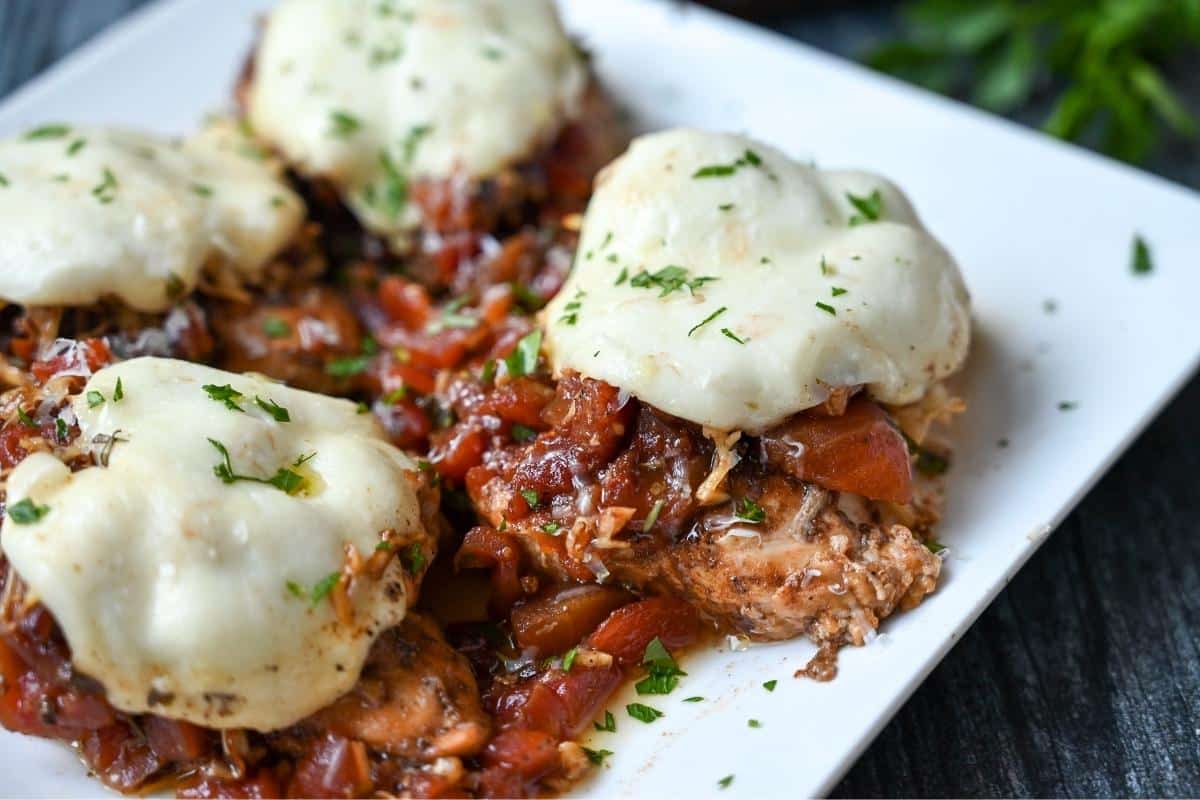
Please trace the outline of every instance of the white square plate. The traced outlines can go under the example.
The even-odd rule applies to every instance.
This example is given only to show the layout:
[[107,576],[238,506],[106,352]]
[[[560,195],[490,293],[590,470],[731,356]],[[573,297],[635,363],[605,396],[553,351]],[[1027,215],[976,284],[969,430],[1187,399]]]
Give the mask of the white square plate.
[[[907,189],[929,226],[959,258],[973,294],[978,336],[962,387],[971,408],[958,425],[948,507],[939,538],[951,547],[941,588],[919,608],[889,621],[870,647],[843,650],[838,680],[825,685],[791,678],[814,650],[806,641],[695,654],[680,690],[656,703],[666,716],[649,726],[624,715],[624,697],[612,702],[620,732],[595,735],[596,744],[616,752],[597,778],[579,789],[584,795],[797,797],[825,793],[912,691],[1076,502],[1193,371],[1200,355],[1200,273],[1195,262],[1200,203],[1195,193],[880,76],[722,15],[649,0],[565,0],[567,25],[594,50],[599,71],[643,130],[681,124],[744,131],[825,165],[858,166],[886,173]],[[271,0],[163,0],[98,38],[0,106],[0,135],[46,121],[111,122],[182,133],[207,111],[228,106],[231,85],[252,40],[254,18]],[[102,791],[65,748],[0,732],[0,792],[10,797],[93,796]],[[1134,232],[1141,232],[1153,248],[1156,269],[1150,276],[1133,276],[1128,264]],[[735,781],[722,792],[716,782],[731,773]],[[772,694],[760,685],[771,678],[780,682]],[[683,704],[688,695],[704,695],[705,703]],[[1049,298],[1059,305],[1055,314],[1042,309]]]

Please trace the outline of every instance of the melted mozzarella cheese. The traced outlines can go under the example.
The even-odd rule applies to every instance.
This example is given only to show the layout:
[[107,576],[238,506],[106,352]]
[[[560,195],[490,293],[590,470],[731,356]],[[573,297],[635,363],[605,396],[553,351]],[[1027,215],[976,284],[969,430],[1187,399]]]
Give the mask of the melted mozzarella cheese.
[[[350,591],[353,624],[339,623],[329,599],[310,600],[315,587],[342,567],[348,545],[369,558],[387,529],[395,530],[402,553],[416,542],[431,559],[433,544],[422,527],[413,462],[383,438],[372,416],[358,414],[353,403],[287,388],[258,377],[242,376],[176,360],[141,357],[96,372],[74,404],[83,440],[99,451],[105,436],[118,435],[106,463],[74,472],[47,453],[32,454],[14,469],[8,481],[8,504],[27,498],[49,510],[37,523],[20,525],[6,518],[0,536],[4,554],[62,627],[78,669],[101,682],[112,705],[127,712],[151,712],[216,728],[274,729],[294,723],[352,688],[374,637],[403,618],[409,600],[398,557],[380,579],[356,578]],[[304,478],[294,495],[266,483],[221,481],[213,469],[224,461],[210,438],[227,448],[234,473],[267,479],[286,467]],[[242,393],[239,412],[209,397],[203,385],[229,385]],[[256,404],[255,397],[287,409],[291,421],[280,423]],[[113,400],[120,379],[123,399]]]
[[547,344],[555,370],[571,369],[608,382],[673,415],[717,429],[757,432],[825,399],[831,387],[866,385],[872,395],[885,403],[910,403],[964,362],[969,340],[968,295],[952,257],[922,226],[904,195],[888,181],[868,173],[821,170],[793,161],[779,151],[740,136],[677,130],[642,137],[601,175],[585,218],[574,269],[561,293],[542,314]]
[[270,14],[256,59],[248,109],[255,128],[305,174],[325,176],[341,189],[347,202],[365,226],[402,244],[405,233],[419,223],[419,215],[407,200],[409,178],[484,178],[528,155],[551,138],[577,108],[586,80],[586,69],[564,32],[550,0],[286,0]]
[[143,312],[166,310],[178,294],[192,290],[205,266],[232,270],[239,278],[254,281],[262,268],[293,236],[304,216],[303,201],[280,180],[278,165],[271,163],[231,124],[215,124],[183,143],[125,130],[48,126],[0,143],[0,218],[5,219],[5,234],[0,240],[0,299],[27,305],[88,305],[110,295]]

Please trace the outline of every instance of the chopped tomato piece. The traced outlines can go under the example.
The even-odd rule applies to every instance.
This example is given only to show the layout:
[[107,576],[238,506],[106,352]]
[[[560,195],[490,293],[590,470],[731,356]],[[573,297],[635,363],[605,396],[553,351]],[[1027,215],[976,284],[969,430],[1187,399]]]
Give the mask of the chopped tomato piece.
[[532,648],[537,658],[563,653],[580,642],[615,610],[632,599],[629,593],[617,587],[594,584],[561,586],[539,597],[516,606],[510,615],[515,641],[524,648]]
[[649,643],[657,636],[668,648],[684,647],[694,642],[699,632],[699,620],[696,610],[684,601],[669,597],[650,597],[618,609],[609,616],[587,640],[587,646],[610,654],[622,665],[639,664]]
[[491,567],[492,596],[489,602],[493,610],[504,615],[523,594],[519,573],[521,547],[513,534],[485,526],[476,526],[467,533],[455,558],[455,567]]
[[881,407],[865,397],[857,397],[847,405],[844,413],[838,416],[801,414],[766,433],[762,439],[769,463],[802,479],[829,489],[857,494],[871,499],[905,503],[912,498],[911,464],[906,441]]

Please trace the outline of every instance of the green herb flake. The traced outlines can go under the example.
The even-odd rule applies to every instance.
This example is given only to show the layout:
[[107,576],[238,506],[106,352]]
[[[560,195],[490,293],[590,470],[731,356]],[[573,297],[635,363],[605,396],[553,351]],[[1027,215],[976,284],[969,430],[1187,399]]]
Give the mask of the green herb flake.
[[553,520],[540,526],[540,529],[544,532],[553,535],[558,533],[561,529],[561,525]]
[[717,782],[720,789],[725,789],[729,787],[732,783],[734,779],[734,775],[730,774],[722,778]]
[[7,511],[8,516],[14,523],[23,525],[36,523],[49,513],[50,509],[47,505],[38,505],[28,497],[8,506]]
[[651,530],[656,523],[664,505],[664,500],[658,500],[652,507],[645,519],[642,528],[643,532],[647,532]]
[[89,390],[86,394],[86,399],[89,408],[95,408],[107,401],[106,398],[99,391]]
[[237,402],[244,396],[241,392],[235,389],[230,384],[222,385],[208,384],[202,386],[203,391],[208,394],[209,398],[215,401],[223,403],[229,410],[243,412],[242,408]]
[[116,191],[119,184],[114,174],[109,167],[104,167],[102,174],[102,182],[92,189],[93,196],[102,204],[109,204],[115,200]]
[[38,425],[31,415],[18,405],[17,412],[18,419],[23,426],[30,429],[37,430],[39,426]]
[[518,442],[523,443],[534,439],[537,435],[536,431],[524,425],[517,423],[512,426],[511,433],[513,439]]
[[883,199],[879,190],[875,188],[870,195],[863,197],[847,192],[845,196],[850,203],[858,212],[849,219],[849,223],[852,227],[880,220],[883,212]]
[[762,723],[756,719],[749,719],[747,723],[748,727],[757,729],[762,727]]
[[741,345],[745,345],[748,340],[741,338],[730,329],[724,327],[720,329],[721,334],[727,338]]
[[84,138],[78,138],[69,145],[66,151],[66,155],[69,157],[73,157],[79,153],[86,145],[88,141]]
[[359,118],[347,112],[339,110],[330,112],[330,128],[327,134],[335,138],[347,139],[357,133],[362,127],[362,123]]
[[762,685],[765,690],[769,692],[773,692],[776,689],[778,681],[775,679],[765,681]]
[[718,210],[722,212],[727,212],[735,208],[735,203],[725,203],[718,206]]
[[837,297],[845,294],[849,291],[847,289],[840,287],[831,287],[831,297]]
[[577,323],[579,312],[582,306],[582,301],[586,294],[583,290],[577,290],[571,301],[564,305],[564,313],[560,316],[558,322],[573,326]]
[[271,416],[275,421],[284,423],[291,421],[289,410],[279,405],[273,400],[269,398],[265,400],[256,395],[255,400],[256,405]]
[[683,699],[683,702],[691,703],[695,703],[704,701],[706,699],[702,696],[692,696]]
[[578,655],[578,648],[573,646],[564,656],[562,662],[562,670],[569,673]]
[[752,499],[747,497],[742,497],[735,505],[735,517],[741,521],[756,524],[763,522],[766,518],[766,511]]
[[1071,411],[1076,409],[1078,404],[1072,401],[1060,401],[1057,406],[1058,410],[1064,412]]
[[526,489],[519,492],[531,509],[536,509],[539,505],[540,501],[538,493],[534,490],[530,489]]
[[361,415],[370,413],[371,409],[367,403],[361,401],[357,403],[356,410],[356,414]]
[[55,423],[56,436],[59,443],[61,444],[65,444],[69,437],[69,429],[67,423],[61,418],[56,418]]
[[58,139],[67,137],[70,133],[71,129],[68,125],[62,124],[48,124],[33,129],[24,134],[23,139],[27,141]]
[[409,548],[407,553],[406,566],[407,571],[412,575],[418,575],[425,566],[427,559],[419,544],[414,542]]
[[278,317],[270,316],[264,319],[262,327],[263,332],[268,338],[275,339],[285,338],[291,334],[291,326],[284,320]]
[[680,266],[670,265],[653,273],[643,270],[629,279],[630,286],[637,288],[651,288],[660,290],[659,297],[664,297],[676,291],[680,291],[685,288],[692,294],[706,284],[717,280],[716,277],[706,276],[690,277],[688,270]]
[[536,371],[542,340],[542,333],[540,329],[536,329],[519,340],[512,353],[503,358],[509,377],[518,377],[532,374]]
[[652,707],[639,703],[632,703],[625,706],[629,716],[642,722],[648,724],[664,716],[663,712]]
[[[303,487],[305,480],[303,476],[286,467],[281,467],[270,478],[265,478],[240,474],[234,471],[228,449],[220,442],[211,438],[206,439],[221,455],[222,461],[213,467],[213,474],[225,484],[232,484],[238,482],[253,482],[273,486],[289,495],[293,495]],[[295,459],[291,467],[298,467],[314,457],[315,453]]]
[[11,185],[9,179],[2,173],[0,173],[0,188],[6,188]]
[[604,714],[604,719],[603,723],[598,722],[594,722],[593,726],[595,730],[603,732],[617,732],[615,718],[611,711],[606,710]]
[[594,765],[598,766],[603,764],[605,758],[614,754],[612,751],[606,749],[594,750],[583,746],[582,749],[590,762]]
[[1131,260],[1131,270],[1136,275],[1143,275],[1150,274],[1154,269],[1151,251],[1149,246],[1145,239],[1140,235],[1136,235],[1133,240]]
[[620,272],[615,282],[614,281],[614,286],[620,286],[628,280],[629,276],[628,270],[626,267],[622,267]]
[[340,571],[336,571],[327,575],[314,585],[309,595],[310,604],[314,607],[329,596],[338,583],[341,577]]
[[495,359],[489,359],[482,365],[479,379],[482,384],[489,384],[493,382],[496,371],[496,363]]
[[819,301],[815,303],[815,307],[819,309],[832,316],[836,316],[837,312],[835,308],[825,303]]
[[722,306],[690,329],[689,330],[687,336],[691,337],[695,332],[727,311],[727,307]]
[[325,364],[325,373],[334,377],[345,378],[355,376],[364,373],[371,362],[371,356],[365,354],[354,356],[334,358]]
[[288,580],[285,585],[288,592],[293,596],[299,599],[307,599],[308,594],[300,584],[292,580]]
[[686,672],[680,670],[676,662],[659,638],[655,637],[647,646],[641,664],[647,668],[647,676],[634,685],[639,695],[652,694],[666,695],[670,693],[678,685],[679,677],[686,676]]
[[213,189],[209,186],[205,184],[193,183],[190,188],[193,193],[201,197],[211,197],[213,194]]
[[948,549],[946,546],[932,539],[925,539],[924,544],[931,553],[935,555],[940,555]]

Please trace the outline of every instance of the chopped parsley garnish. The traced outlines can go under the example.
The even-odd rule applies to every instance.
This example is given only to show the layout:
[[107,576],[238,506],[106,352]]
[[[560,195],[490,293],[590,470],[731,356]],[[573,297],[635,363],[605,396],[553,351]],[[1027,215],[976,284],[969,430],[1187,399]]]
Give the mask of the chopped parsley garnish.
[[762,167],[761,157],[752,150],[746,150],[742,157],[729,164],[718,164],[710,165],[700,168],[691,177],[695,179],[728,177],[737,173],[739,169],[749,166]]
[[730,774],[722,778],[718,781],[718,785],[720,789],[725,789],[730,786],[734,779],[734,775]]
[[[280,467],[272,477],[266,478],[238,474],[233,470],[230,455],[226,447],[220,442],[212,438],[208,438],[209,443],[218,451],[222,458],[222,462],[213,467],[214,475],[224,483],[231,484],[241,481],[260,483],[273,486],[289,495],[293,495],[302,488],[305,481],[304,477],[288,467]],[[298,467],[315,456],[315,453],[307,456],[301,456],[289,466],[293,468]]]
[[114,201],[118,184],[117,179],[111,170],[106,166],[103,171],[103,181],[92,189],[92,194],[103,204],[108,204]]
[[611,711],[606,710],[604,716],[604,720],[603,724],[598,722],[593,723],[595,730],[603,732],[617,732],[615,718]]
[[26,140],[40,140],[64,138],[70,134],[71,129],[68,125],[62,124],[47,124],[31,130],[26,133],[23,138]]
[[24,498],[9,506],[6,513],[15,524],[32,524],[37,522],[50,512],[49,506],[36,504],[29,498]]
[[418,575],[426,563],[426,557],[419,544],[414,542],[409,548],[407,554],[407,561],[406,568],[409,573],[413,575]]
[[848,291],[847,289],[840,287],[831,287],[831,296],[836,297],[846,294]]
[[883,210],[883,199],[879,190],[875,188],[870,195],[863,197],[847,192],[845,197],[859,213],[852,216],[849,220],[851,227],[880,220]]
[[763,688],[769,692],[773,692],[776,687],[778,682],[775,678],[767,681],[762,684]]
[[747,725],[751,728],[761,728],[762,724],[759,720],[755,719],[749,719]]
[[915,456],[915,466],[918,472],[930,477],[941,475],[948,471],[950,463],[948,458],[940,454],[924,448],[909,436],[904,435],[910,453]]
[[820,271],[823,276],[827,276],[832,273],[832,268],[828,263],[824,255],[822,255],[820,263]]
[[938,555],[947,550],[946,546],[932,539],[928,539],[923,542],[928,550],[935,555]]
[[291,327],[287,322],[280,318],[276,317],[266,317],[263,322],[262,329],[264,333],[268,338],[275,339],[282,338],[290,335],[291,331]]
[[1150,274],[1153,270],[1153,264],[1152,255],[1148,244],[1140,234],[1134,237],[1132,248],[1131,269],[1134,274],[1141,275]]
[[503,51],[495,47],[485,47],[482,51],[483,58],[493,61],[498,61],[502,59],[504,55]]
[[579,311],[582,305],[582,300],[587,294],[582,290],[578,290],[570,302],[565,304],[564,311],[558,322],[573,326],[577,323]]
[[405,399],[408,394],[407,386],[402,385],[388,393],[383,397],[383,401],[389,405],[394,405]]
[[78,154],[87,144],[87,140],[83,138],[80,138],[73,141],[67,148],[66,153],[67,157],[72,157]]
[[211,197],[213,194],[213,189],[209,186],[205,184],[193,183],[191,187],[192,192],[201,197]]
[[316,606],[330,594],[338,583],[341,576],[341,572],[332,572],[314,585],[309,595],[309,599],[312,606]]
[[517,282],[509,283],[511,288],[519,306],[526,311],[530,312],[534,312],[540,309],[545,303],[545,299],[530,288]]
[[654,637],[646,648],[642,661],[648,672],[647,677],[635,684],[635,688],[638,694],[669,694],[678,684],[679,677],[688,674],[679,668],[674,659],[658,637]]
[[119,376],[114,389],[112,398],[114,403],[119,402],[124,399],[124,394],[122,380]]
[[269,398],[265,400],[256,395],[255,400],[256,405],[271,416],[275,421],[283,423],[290,422],[290,414],[287,409],[279,405],[273,400]]
[[334,377],[351,377],[363,373],[369,365],[372,356],[366,354],[361,355],[335,358],[328,362],[325,367],[325,372]]
[[599,250],[603,250],[614,240],[614,234],[611,230],[606,232],[606,234],[603,240],[599,246]]
[[573,647],[563,656],[562,663],[562,669],[565,673],[570,671],[578,655],[578,647]]
[[18,407],[17,412],[18,418],[21,424],[26,427],[34,430],[38,429],[38,425],[31,415],[22,408]]
[[726,203],[718,206],[718,209],[723,212],[726,212],[731,210],[735,207],[735,203]]
[[618,286],[621,285],[628,280],[629,275],[627,267],[622,267],[620,272],[615,282],[614,281],[614,286]]
[[819,301],[815,303],[815,307],[833,316],[836,316],[837,312],[835,308],[825,303]]
[[606,749],[594,750],[584,747],[582,749],[589,760],[594,765],[600,766],[606,757],[613,755],[613,752]]
[[520,490],[520,495],[524,498],[531,509],[537,508],[540,501],[538,493],[534,490],[530,489]]
[[495,376],[496,368],[496,361],[493,359],[489,359],[481,366],[480,378],[480,382],[484,384],[488,384],[492,382]]
[[657,521],[664,504],[664,500],[657,500],[644,520],[642,528],[643,532],[651,530]]
[[522,338],[511,353],[503,359],[510,377],[518,377],[533,374],[536,370],[541,346],[542,334],[541,329],[536,329]]
[[735,505],[735,517],[742,521],[754,524],[763,522],[766,518],[766,511],[752,499],[747,497],[742,497]]
[[1062,401],[1058,403],[1058,410],[1063,411],[1069,411],[1073,410],[1077,407],[1077,403],[1070,401]]
[[331,126],[328,135],[338,138],[348,138],[358,132],[362,126],[361,120],[355,116],[347,112],[338,110],[330,112],[330,120]]
[[517,423],[512,426],[511,433],[512,437],[515,441],[523,443],[529,441],[537,436],[537,432],[529,427]]
[[664,713],[657,709],[640,703],[631,703],[626,706],[626,711],[631,717],[648,724],[664,716]]
[[86,393],[86,398],[89,408],[95,408],[105,402],[106,398],[99,391],[91,390]]
[[561,529],[561,525],[553,520],[540,526],[542,531],[549,534],[555,534]]
[[60,444],[64,444],[67,442],[69,434],[69,430],[66,422],[61,418],[57,418],[55,421],[56,436]]
[[223,403],[228,409],[239,412],[243,412],[242,408],[237,402],[244,396],[241,392],[235,389],[230,384],[222,385],[207,384],[202,386],[203,391],[205,391],[212,400]]
[[740,337],[728,328],[721,328],[720,331],[722,335],[741,345],[746,345],[747,340]]
[[691,278],[685,268],[675,265],[671,265],[652,273],[643,270],[630,279],[630,286],[638,288],[656,288],[660,290],[659,297],[664,297],[674,292],[686,288],[694,295],[695,290],[710,282],[717,280],[717,277],[703,276]]
[[10,186],[10,182],[8,178],[2,173],[0,173],[0,188],[5,188]]
[[702,696],[691,696],[687,698],[684,698],[683,702],[691,703],[702,702],[705,698]]
[[399,59],[403,56],[404,52],[403,46],[398,43],[391,43],[385,46],[379,46],[373,47],[370,53],[368,62],[370,67],[374,68],[378,68]]
[[370,413],[371,409],[367,403],[359,401],[356,407],[356,413],[360,415]]
[[689,330],[687,335],[689,337],[696,331],[722,314],[727,311],[727,307],[722,306]]

